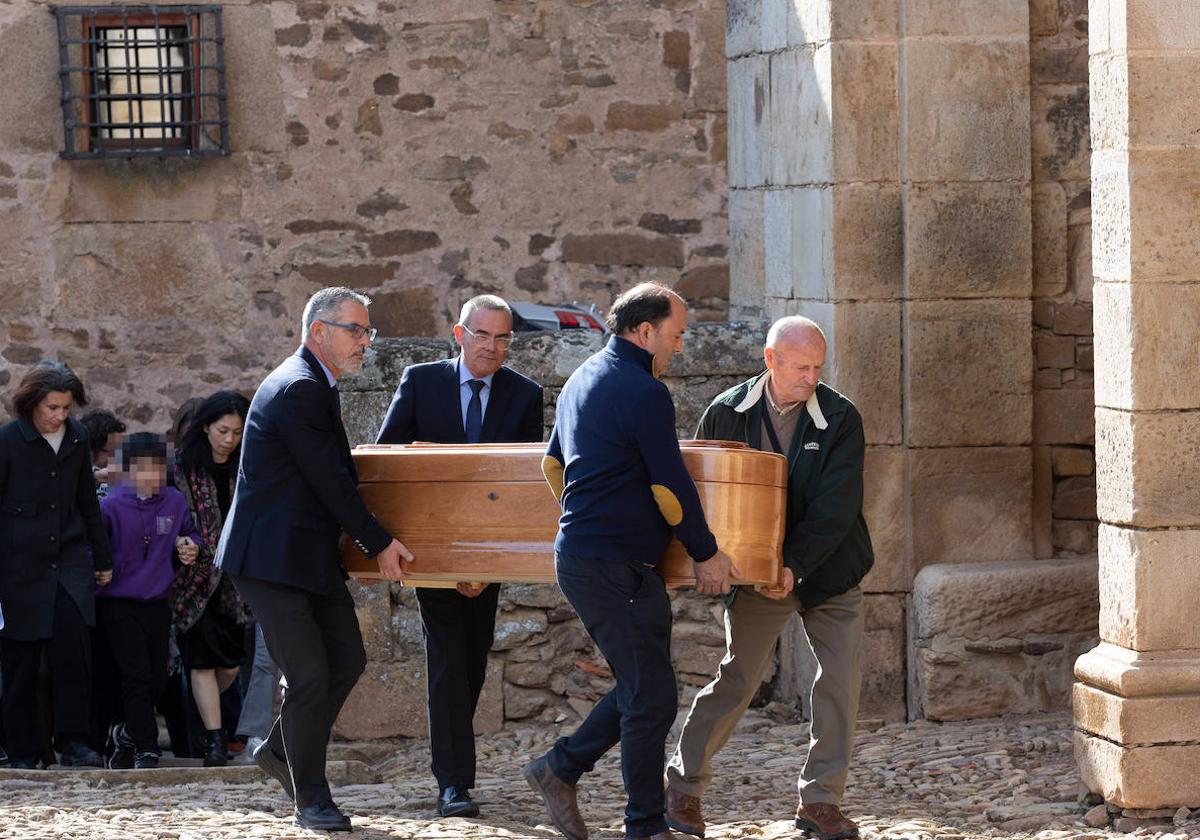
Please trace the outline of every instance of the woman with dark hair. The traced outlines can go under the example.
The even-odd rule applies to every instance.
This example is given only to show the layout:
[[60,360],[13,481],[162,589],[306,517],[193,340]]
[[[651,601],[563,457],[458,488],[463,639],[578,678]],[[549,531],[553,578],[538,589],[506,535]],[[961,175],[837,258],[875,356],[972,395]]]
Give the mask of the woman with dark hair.
[[53,729],[63,766],[102,766],[102,758],[90,747],[91,639],[89,628],[95,624],[94,586],[110,583],[112,560],[96,497],[86,428],[69,416],[74,405],[86,405],[83,384],[66,365],[44,360],[20,381],[12,403],[17,419],[0,427],[0,602],[5,622],[0,632],[0,666],[3,678],[3,717],[7,748],[13,768],[34,769],[40,754],[37,697],[38,674],[44,651],[49,663],[52,698]]
[[184,667],[188,669],[193,698],[207,734],[205,766],[224,766],[229,760],[226,738],[221,719],[221,693],[232,684],[245,660],[245,628],[250,616],[235,587],[212,562],[224,520],[228,513],[236,481],[242,433],[250,401],[233,391],[219,391],[199,404],[177,444],[176,485],[185,496],[203,545],[197,562],[178,571],[171,592],[175,632]]

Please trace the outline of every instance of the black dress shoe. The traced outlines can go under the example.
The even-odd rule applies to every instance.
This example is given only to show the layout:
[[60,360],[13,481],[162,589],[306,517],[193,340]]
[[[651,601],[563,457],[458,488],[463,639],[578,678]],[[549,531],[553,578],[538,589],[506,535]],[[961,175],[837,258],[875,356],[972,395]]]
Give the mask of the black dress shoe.
[[295,799],[291,775],[289,767],[285,760],[277,756],[271,748],[268,741],[264,741],[254,751],[253,755],[255,763],[265,773],[279,782],[289,799]]
[[335,831],[344,831],[348,832],[352,830],[351,822],[330,799],[297,808],[294,815],[296,823],[301,827],[314,830]]
[[473,817],[478,816],[480,812],[477,805],[470,796],[469,789],[450,786],[441,790],[438,803],[438,815],[444,817]]
[[104,767],[104,760],[99,754],[84,743],[73,741],[65,744],[59,759],[60,766],[67,767]]

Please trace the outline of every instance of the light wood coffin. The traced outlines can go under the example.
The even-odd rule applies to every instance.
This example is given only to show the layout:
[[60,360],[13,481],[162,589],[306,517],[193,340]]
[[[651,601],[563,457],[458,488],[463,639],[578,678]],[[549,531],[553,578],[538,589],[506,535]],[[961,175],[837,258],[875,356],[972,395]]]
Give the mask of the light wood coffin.
[[[418,586],[445,586],[464,581],[493,581],[539,583],[555,581],[553,551],[560,509],[540,471],[545,444],[418,445],[362,446],[353,450],[362,496],[381,524],[408,547],[416,559],[405,582]],[[720,547],[732,557],[740,572],[738,583],[771,584],[779,579],[786,503],[786,460],[781,456],[723,442],[687,441],[681,443],[685,464],[695,480],[708,521]],[[662,572],[670,585],[692,584],[691,560],[676,539],[663,557]],[[353,577],[380,578],[376,562],[345,540],[341,558]]]

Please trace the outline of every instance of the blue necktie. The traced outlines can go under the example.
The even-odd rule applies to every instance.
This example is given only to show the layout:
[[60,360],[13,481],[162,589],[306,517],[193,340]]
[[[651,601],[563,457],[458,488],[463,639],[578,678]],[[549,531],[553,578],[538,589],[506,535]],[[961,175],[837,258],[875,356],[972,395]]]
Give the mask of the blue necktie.
[[465,422],[466,439],[468,443],[478,443],[481,437],[482,425],[482,413],[481,390],[486,384],[483,380],[473,379],[467,382],[473,392],[468,404]]

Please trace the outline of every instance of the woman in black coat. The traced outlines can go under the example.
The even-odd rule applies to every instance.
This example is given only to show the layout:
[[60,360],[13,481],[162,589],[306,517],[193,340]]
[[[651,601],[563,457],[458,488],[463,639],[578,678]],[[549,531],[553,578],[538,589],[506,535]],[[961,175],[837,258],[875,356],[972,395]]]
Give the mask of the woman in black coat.
[[3,678],[3,719],[7,750],[13,767],[34,769],[39,757],[37,691],[38,672],[43,650],[47,654],[51,679],[53,727],[63,766],[102,766],[102,758],[88,746],[90,723],[90,628],[94,623],[94,589],[111,581],[112,560],[93,483],[87,430],[68,414],[73,406],[87,404],[81,381],[61,363],[41,362],[22,379],[12,402],[17,419],[0,427],[0,605],[5,623],[0,631],[0,666]]

